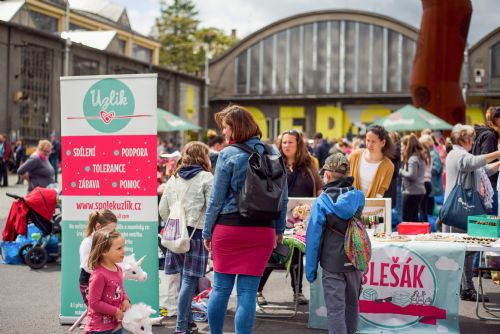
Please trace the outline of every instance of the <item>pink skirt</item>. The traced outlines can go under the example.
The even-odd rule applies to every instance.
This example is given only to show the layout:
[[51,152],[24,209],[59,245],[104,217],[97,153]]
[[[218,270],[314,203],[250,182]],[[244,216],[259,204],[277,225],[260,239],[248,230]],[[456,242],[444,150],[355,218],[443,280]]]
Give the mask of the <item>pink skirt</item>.
[[216,224],[213,232],[212,241],[212,250],[214,269],[217,272],[227,274],[240,274],[254,276],[262,276],[264,270],[274,248],[276,237],[275,229],[271,227],[257,227],[231,226]]

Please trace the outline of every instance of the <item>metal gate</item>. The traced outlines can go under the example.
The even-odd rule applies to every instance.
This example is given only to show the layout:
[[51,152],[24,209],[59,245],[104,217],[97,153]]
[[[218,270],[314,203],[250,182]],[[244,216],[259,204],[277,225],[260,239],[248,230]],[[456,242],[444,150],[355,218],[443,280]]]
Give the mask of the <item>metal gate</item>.
[[53,64],[53,50],[32,44],[29,44],[22,48],[21,55],[21,89],[23,93],[23,99],[20,106],[20,137],[28,141],[37,141],[40,139],[48,139],[50,130],[51,92]]

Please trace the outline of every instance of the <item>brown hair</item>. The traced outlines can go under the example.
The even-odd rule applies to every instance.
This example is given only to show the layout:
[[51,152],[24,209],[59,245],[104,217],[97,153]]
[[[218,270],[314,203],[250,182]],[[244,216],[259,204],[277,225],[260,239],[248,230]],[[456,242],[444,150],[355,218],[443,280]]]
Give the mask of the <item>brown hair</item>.
[[215,114],[215,120],[220,129],[223,129],[223,125],[224,123],[232,129],[232,138],[236,143],[240,143],[244,142],[250,138],[255,136],[262,137],[262,133],[257,123],[251,113],[243,107],[238,105],[232,105],[225,108],[221,111]]
[[302,169],[302,173],[304,176],[307,171],[306,168],[312,169],[313,162],[307,149],[305,141],[303,139],[303,135],[299,132],[295,130],[290,130],[285,132],[277,139],[277,146],[281,155],[282,155],[286,163],[286,157],[283,153],[282,148],[282,140],[284,135],[290,135],[296,138],[297,146],[297,150],[295,155],[295,159],[293,169]]
[[500,128],[497,127],[495,123],[495,118],[496,118],[500,117],[500,107],[493,107],[493,106],[488,108],[485,115],[486,121],[486,125],[491,128],[498,134],[500,134]]
[[395,146],[388,132],[383,126],[372,124],[367,128],[366,133],[371,132],[376,135],[378,136],[381,141],[384,140],[385,144],[383,148],[382,147],[382,152],[384,156],[390,159],[394,158]]
[[114,239],[123,238],[121,234],[117,230],[104,228],[96,231],[93,236],[92,245],[88,261],[88,267],[93,270],[99,265],[103,258],[103,254],[109,251],[111,247]]
[[101,209],[103,210],[93,212],[89,216],[89,221],[86,230],[84,234],[84,238],[90,236],[95,230],[96,232],[96,226],[98,222],[102,228],[111,223],[117,223],[117,218],[115,214],[111,211],[107,209]]
[[186,144],[182,150],[180,159],[177,162],[176,168],[174,174],[176,177],[181,168],[194,165],[200,165],[204,170],[212,172],[210,165],[209,154],[209,147],[205,144],[201,142],[197,141],[193,141]]
[[411,134],[403,137],[402,142],[404,146],[404,150],[402,152],[402,160],[405,165],[408,163],[409,159],[413,154],[417,154],[418,158],[423,160],[427,160],[427,158],[424,147],[422,145],[417,138],[415,134]]

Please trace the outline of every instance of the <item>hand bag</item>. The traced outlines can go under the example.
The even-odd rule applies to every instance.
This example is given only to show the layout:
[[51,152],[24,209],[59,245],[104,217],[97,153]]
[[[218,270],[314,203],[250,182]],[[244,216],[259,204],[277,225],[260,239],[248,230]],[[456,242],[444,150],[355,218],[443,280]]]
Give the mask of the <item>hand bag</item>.
[[[486,212],[485,208],[478,191],[476,190],[474,172],[458,172],[456,183],[442,207],[439,214],[439,218],[441,222],[449,226],[452,226],[467,231],[467,217],[473,215],[480,215]],[[467,177],[472,177],[474,181],[471,188],[465,188],[464,185]]]
[[[190,248],[190,242],[196,230],[197,224],[190,236],[187,229],[187,223],[185,215],[185,211],[182,203],[184,202],[185,198],[193,179],[191,178],[182,197],[180,199],[176,191],[176,200],[171,209],[164,228],[161,241],[161,244],[173,253],[182,254],[188,252]],[[174,190],[178,186],[174,185]],[[179,181],[175,181],[176,184]],[[199,220],[198,218],[197,225]]]

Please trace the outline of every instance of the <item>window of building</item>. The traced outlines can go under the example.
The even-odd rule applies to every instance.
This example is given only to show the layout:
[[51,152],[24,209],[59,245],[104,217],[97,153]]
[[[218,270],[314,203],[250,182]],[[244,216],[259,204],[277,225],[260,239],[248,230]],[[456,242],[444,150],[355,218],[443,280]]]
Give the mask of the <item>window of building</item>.
[[70,23],[69,30],[72,31],[89,31],[89,29],[79,25],[72,23]]
[[169,95],[170,81],[167,79],[159,77],[157,83],[158,87],[157,88],[157,101],[158,107],[168,110],[169,108]]
[[120,54],[125,55],[126,55],[126,40],[120,39],[118,39],[119,50]]
[[490,50],[490,66],[491,70],[490,71],[491,75],[490,82],[490,88],[497,90],[500,89],[500,43],[496,43]]
[[32,44],[28,44],[21,49],[21,68],[20,79],[21,89],[25,98],[21,103],[20,108],[20,136],[29,141],[37,141],[41,138],[48,138],[50,127],[50,113],[51,107],[50,103],[53,69],[53,50]]
[[152,62],[152,50],[138,45],[137,44],[133,44],[132,55],[133,58],[150,63]]
[[86,75],[95,75],[99,74],[99,62],[95,60],[85,58],[78,56],[74,56],[73,59],[73,75],[75,76]]
[[31,17],[34,23],[36,28],[45,32],[54,33],[58,32],[58,19],[54,17],[50,16],[34,11],[29,11]]

